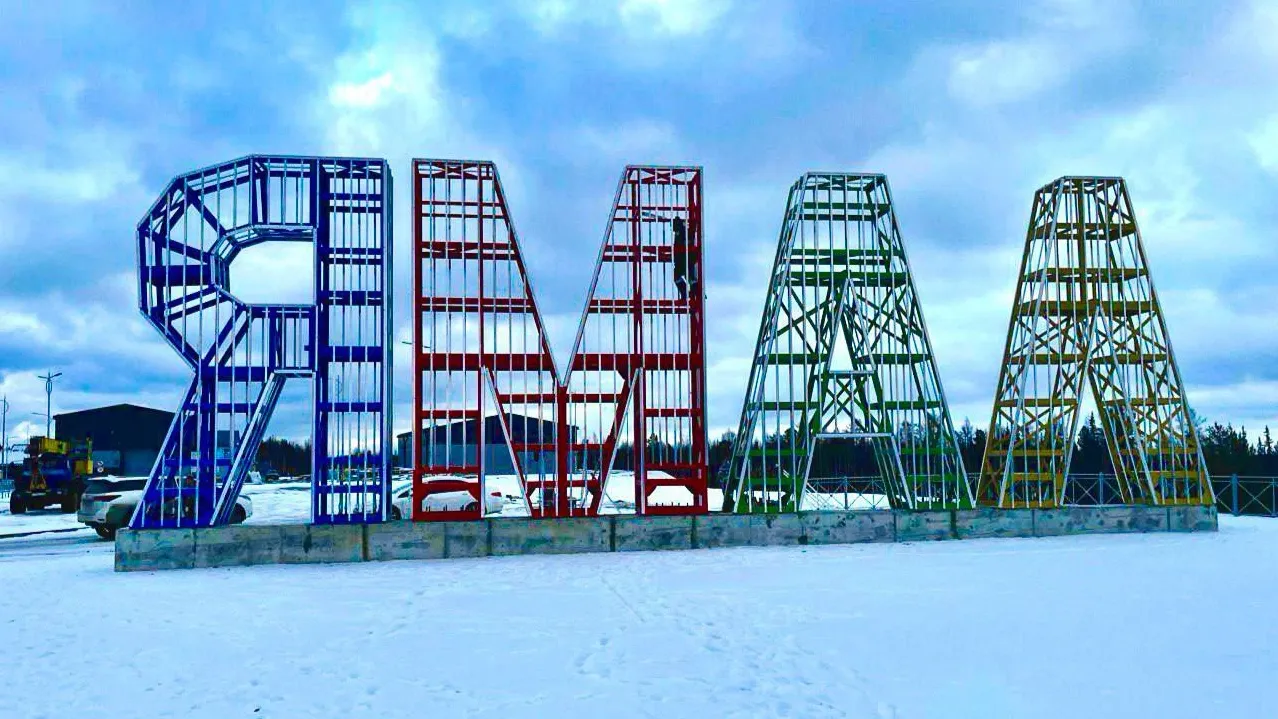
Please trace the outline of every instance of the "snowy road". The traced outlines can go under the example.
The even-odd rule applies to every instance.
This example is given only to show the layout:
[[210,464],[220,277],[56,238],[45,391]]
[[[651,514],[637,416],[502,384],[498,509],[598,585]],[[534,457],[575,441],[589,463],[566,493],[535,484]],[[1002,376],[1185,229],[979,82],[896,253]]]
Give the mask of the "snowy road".
[[514,558],[331,566],[281,566],[114,575],[108,545],[80,537],[0,541],[0,657],[12,679],[0,695],[0,717],[533,717],[537,716],[678,717],[838,716],[859,717],[1278,717],[1278,520],[1224,518],[1220,534],[1125,536]]

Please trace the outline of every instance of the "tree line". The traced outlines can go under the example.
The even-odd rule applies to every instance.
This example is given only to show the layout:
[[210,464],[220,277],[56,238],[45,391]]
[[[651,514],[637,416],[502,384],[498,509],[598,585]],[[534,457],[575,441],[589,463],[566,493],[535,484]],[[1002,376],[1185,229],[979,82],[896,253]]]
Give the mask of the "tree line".
[[262,441],[257,452],[257,470],[264,474],[272,472],[284,476],[297,476],[309,474],[311,470],[312,445],[310,440],[299,442],[277,437],[270,437]]
[[[1209,425],[1200,423],[1198,432],[1209,471],[1216,476],[1278,476],[1278,449],[1267,426],[1252,439],[1245,428],[1217,422]],[[822,442],[813,460],[812,475],[823,477],[877,476],[878,470],[871,445],[867,440],[835,439]],[[1089,414],[1080,426],[1071,460],[1071,472],[1075,474],[1113,474],[1113,468],[1104,433],[1094,414]],[[283,475],[301,475],[310,472],[311,443],[272,437],[262,441],[257,454],[258,471],[273,471]],[[968,473],[980,472],[988,432],[965,420],[956,431],[956,440]],[[735,435],[727,431],[708,446],[708,455],[712,484],[716,484],[731,457]],[[629,443],[620,443],[614,461],[614,467],[623,470],[633,466],[633,450]],[[666,445],[653,437],[650,441],[650,451],[672,457],[685,456],[685,448]]]
[[[1236,429],[1230,424],[1212,423],[1199,423],[1198,432],[1208,470],[1214,476],[1278,476],[1278,449],[1267,426],[1252,440],[1244,426]],[[852,477],[878,475],[878,470],[870,443],[866,440],[836,439],[822,442],[812,460],[812,477]],[[1079,427],[1070,464],[1071,474],[1113,474],[1114,470],[1103,428],[1099,424],[1094,414],[1089,414]],[[980,471],[987,439],[987,431],[973,426],[966,418],[956,431],[956,439],[966,470],[972,474]],[[711,444],[708,451],[712,478],[724,473],[732,454],[735,434],[727,431]]]

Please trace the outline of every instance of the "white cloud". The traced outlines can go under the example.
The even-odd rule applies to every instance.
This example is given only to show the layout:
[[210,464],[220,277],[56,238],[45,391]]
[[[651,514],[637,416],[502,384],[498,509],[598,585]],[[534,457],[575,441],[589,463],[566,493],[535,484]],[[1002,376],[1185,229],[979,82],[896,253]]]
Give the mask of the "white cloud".
[[418,146],[448,124],[446,100],[438,79],[439,57],[432,44],[427,40],[413,46],[393,37],[389,39],[374,38],[367,48],[353,55],[345,55],[334,64],[339,77],[328,89],[325,99],[325,108],[318,110],[317,119],[327,123],[329,143],[336,153],[360,156],[379,156],[413,138],[397,132],[409,127],[429,134],[416,137]]
[[97,288],[98,301],[87,303],[56,293],[34,298],[0,297],[0,348],[22,348],[21,357],[9,355],[0,367],[0,396],[7,395],[11,405],[10,438],[24,438],[29,431],[39,434],[45,430],[42,418],[27,427],[13,427],[14,416],[27,417],[45,407],[44,383],[35,377],[47,369],[65,373],[58,381],[53,398],[53,413],[119,402],[136,403],[169,410],[177,403],[190,377],[188,368],[134,309],[135,278],[129,273],[104,277]]
[[649,28],[655,26],[667,33],[674,35],[699,34],[707,31],[729,10],[730,4],[725,0],[622,0],[619,11],[621,20],[632,28]]
[[605,3],[594,0],[536,0],[515,3],[515,8],[536,31],[542,34],[556,34],[569,27],[585,24],[607,26],[617,23],[626,34],[633,36],[662,36],[677,37],[704,34],[716,26],[732,7],[730,0],[622,0],[618,3]]
[[1260,166],[1268,172],[1278,177],[1278,114],[1274,114],[1263,121],[1247,135],[1247,141]]
[[989,106],[1024,100],[1054,89],[1068,74],[1067,56],[1063,56],[1054,42],[1036,41],[1002,41],[957,48],[953,54],[948,82],[949,93],[957,99],[973,106]]
[[0,250],[4,250],[37,233],[47,237],[51,233],[46,221],[37,221],[31,208],[59,207],[64,214],[58,220],[63,224],[54,230],[60,234],[68,229],[66,224],[85,221],[91,208],[144,206],[146,193],[136,168],[132,136],[105,128],[87,128],[75,133],[56,133],[40,146],[11,146],[0,149]]
[[1278,399],[1278,380],[1262,379],[1254,377],[1246,377],[1237,382],[1215,385],[1190,385],[1188,393],[1198,414],[1210,423],[1232,424],[1236,427],[1248,427],[1253,438],[1263,425],[1278,429]]
[[538,0],[530,2],[518,4],[523,10],[530,23],[540,32],[545,33],[557,31],[559,27],[580,17],[584,14],[586,4],[572,0]]
[[1132,14],[1127,2],[1098,3],[1091,0],[1038,0],[1022,12],[1026,30],[1011,37],[960,43],[940,50],[929,62],[939,57],[946,69],[946,87],[950,96],[969,107],[986,108],[1031,100],[1056,90],[1081,69],[1111,55],[1134,41]]
[[1242,10],[1234,15],[1232,21],[1222,35],[1222,40],[1229,46],[1237,51],[1259,57],[1271,62],[1278,62],[1278,5],[1271,0],[1251,0],[1244,4]]
[[0,334],[27,335],[35,336],[45,331],[45,327],[37,315],[33,313],[11,311],[0,311]]
[[310,303],[314,301],[314,246],[308,243],[282,242],[268,242],[246,248],[233,261],[229,269],[230,291],[242,301],[252,303]]
[[387,91],[394,88],[395,78],[392,73],[387,72],[360,82],[339,82],[330,88],[329,99],[332,104],[339,107],[360,108],[375,108],[383,104]]
[[662,164],[675,164],[682,160],[686,151],[675,127],[668,122],[643,118],[639,118],[609,127],[595,125],[573,126],[564,134],[563,144],[571,148],[574,155],[597,162],[601,157],[623,164],[642,158],[647,162]]
[[74,204],[99,202],[115,195],[123,188],[138,182],[138,175],[120,158],[104,158],[101,163],[83,162],[52,165],[42,161],[15,157],[0,157],[0,202],[36,199],[57,204]]
[[181,359],[162,341],[154,341],[154,332],[141,316],[135,314],[132,297],[107,297],[105,301],[84,305],[66,297],[54,295],[34,301],[0,298],[0,342],[9,347],[24,346],[54,362],[93,361],[107,357],[114,361],[127,362],[134,370],[153,369],[165,370],[181,365]]

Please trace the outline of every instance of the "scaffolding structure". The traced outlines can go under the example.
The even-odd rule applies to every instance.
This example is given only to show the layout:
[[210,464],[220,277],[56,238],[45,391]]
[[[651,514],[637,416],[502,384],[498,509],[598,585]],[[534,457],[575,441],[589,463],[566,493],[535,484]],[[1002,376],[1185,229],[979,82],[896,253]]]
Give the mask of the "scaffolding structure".
[[1184,392],[1125,182],[1121,178],[1063,177],[1039,189],[1035,196],[977,494],[980,505],[1002,507],[1054,507],[1063,503],[1086,380],[1090,385],[1116,473],[1122,503],[1209,504],[1215,501],[1197,433]]
[[[413,516],[417,521],[482,518],[489,479],[500,464],[516,476],[531,517],[592,516],[602,511],[604,495],[628,495],[619,482],[632,482],[636,514],[687,514],[707,511],[701,169],[692,167],[627,167],[622,175],[568,366],[558,370],[495,165],[487,161],[414,160],[415,343]],[[432,503],[431,496],[456,491],[461,485],[472,499],[462,506]]]
[[[391,172],[383,159],[251,156],[176,177],[137,226],[140,310],[196,373],[173,420],[132,521],[132,527],[204,527],[233,521],[237,498],[287,379],[313,378],[312,522],[319,523],[364,523],[384,520],[389,489],[391,357],[388,348],[391,312]],[[251,304],[236,298],[229,289],[232,263],[241,249],[269,241],[313,243],[314,300],[313,304]]]
[[813,491],[812,460],[828,440],[857,443],[871,446],[879,477],[873,486],[846,489],[898,508],[947,508],[972,505],[969,488],[885,176],[878,174],[807,173],[791,187],[742,413],[725,480],[724,510],[748,513],[788,512],[804,508],[804,495]]

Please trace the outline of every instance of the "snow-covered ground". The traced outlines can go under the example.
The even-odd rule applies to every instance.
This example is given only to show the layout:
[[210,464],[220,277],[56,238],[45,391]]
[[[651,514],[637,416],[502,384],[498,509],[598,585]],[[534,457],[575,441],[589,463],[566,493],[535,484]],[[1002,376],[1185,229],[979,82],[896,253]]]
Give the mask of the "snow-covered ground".
[[[253,501],[253,514],[246,523],[256,524],[306,523],[310,517],[310,484],[304,481],[244,485],[243,493]],[[92,531],[78,523],[74,514],[64,515],[53,509],[19,515],[9,515],[6,504],[0,504],[0,539],[10,534],[59,530]],[[610,474],[601,513],[630,513],[634,512],[635,492],[633,472],[616,471]],[[810,495],[805,498],[805,507],[862,509],[885,508],[888,500],[882,495],[854,495],[848,500],[842,495]],[[487,479],[487,490],[502,492],[508,499],[501,516],[528,516],[517,477],[513,475],[493,475]],[[689,503],[691,495],[685,490],[673,487],[661,487],[654,492],[653,501],[660,503]],[[711,511],[718,511],[723,499],[722,489],[710,488],[708,498]],[[395,490],[405,485],[402,480],[393,483]]]
[[[280,482],[268,484],[245,484],[242,492],[252,500],[253,513],[246,523],[255,524],[306,523],[310,518],[310,482]],[[92,530],[77,522],[75,514],[64,515],[53,509],[19,515],[10,515],[5,502],[0,508],[0,539],[12,534],[58,530],[82,530],[92,535]],[[608,484],[603,505],[603,513],[633,512],[634,502],[633,472],[613,472]],[[517,478],[513,475],[497,475],[488,477],[488,490],[501,492],[509,498],[501,514],[505,516],[527,516],[528,512]],[[660,502],[687,502],[691,498],[686,491],[678,488],[664,487],[654,492],[654,500]],[[722,502],[722,490],[711,489],[709,495],[710,508],[718,509]],[[404,486],[404,482],[395,481],[394,489]]]
[[[310,511],[309,482],[291,482],[270,484],[246,484],[242,492],[253,501],[253,515],[247,522],[255,524],[301,523],[309,521]],[[18,515],[11,515],[5,502],[0,509],[0,542],[6,535],[57,530],[81,530],[88,535],[96,536],[93,531],[78,522],[75,514],[62,514],[55,508]]]
[[1062,717],[1278,717],[1278,520],[1223,518],[1220,534],[1160,534],[876,545],[506,558],[329,566],[275,566],[137,574],[112,573],[110,546],[73,533],[0,541],[0,654],[7,678],[0,694],[0,717],[628,717]]

